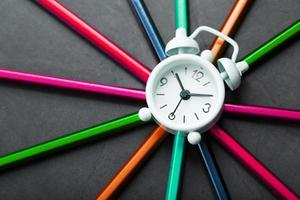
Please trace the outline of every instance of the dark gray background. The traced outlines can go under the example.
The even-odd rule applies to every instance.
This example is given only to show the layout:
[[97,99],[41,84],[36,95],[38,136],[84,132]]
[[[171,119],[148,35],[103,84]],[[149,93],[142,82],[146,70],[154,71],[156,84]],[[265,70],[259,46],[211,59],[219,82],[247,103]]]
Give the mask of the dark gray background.
[[[5,68],[116,85],[143,88],[143,84],[113,62],[84,40],[30,0],[0,0],[0,66]],[[148,125],[104,138],[15,167],[0,174],[0,199],[93,199],[155,127],[154,125]],[[137,111],[144,103],[83,93],[37,86],[20,84],[1,80],[0,85],[0,155],[20,149]],[[221,120],[221,125],[290,187],[300,195],[300,124],[268,120],[227,117]],[[268,59],[254,66],[244,79],[241,87],[233,94],[227,91],[227,102],[300,109],[300,94],[299,90],[300,80],[300,42],[298,37]],[[152,69],[156,65],[157,61],[126,0],[60,0],[72,10]],[[264,0],[254,2],[246,16],[235,37],[240,46],[240,59],[248,53],[289,25],[300,18],[300,0]],[[164,199],[173,137],[169,136],[133,178],[121,193],[118,199]],[[212,147],[230,193],[233,199],[275,199],[273,195],[239,163],[210,138]],[[182,192],[182,199],[214,199],[215,197],[197,149],[189,145],[187,149]],[[191,31],[201,24],[219,28],[234,2],[222,0],[190,0]],[[165,42],[173,36],[174,30],[173,0],[145,0]],[[202,48],[208,48],[213,38],[205,35],[198,39]]]

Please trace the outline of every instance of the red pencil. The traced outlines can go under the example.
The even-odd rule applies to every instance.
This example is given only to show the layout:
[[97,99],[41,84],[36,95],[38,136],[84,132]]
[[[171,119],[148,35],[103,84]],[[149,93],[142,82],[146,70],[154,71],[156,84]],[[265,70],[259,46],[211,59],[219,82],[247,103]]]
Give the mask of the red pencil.
[[146,83],[149,76],[151,72],[151,70],[134,58],[127,52],[115,44],[107,37],[95,29],[80,18],[61,4],[54,0],[37,0],[35,1],[48,11],[54,15],[93,44],[100,50],[107,54],[109,56],[144,82]]

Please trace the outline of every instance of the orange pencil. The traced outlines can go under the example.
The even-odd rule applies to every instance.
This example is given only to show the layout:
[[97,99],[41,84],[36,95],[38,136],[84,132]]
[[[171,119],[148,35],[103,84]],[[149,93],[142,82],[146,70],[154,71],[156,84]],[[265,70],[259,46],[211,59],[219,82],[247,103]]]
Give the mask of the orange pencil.
[[136,151],[115,176],[105,187],[102,191],[97,198],[97,200],[105,200],[110,199],[115,196],[120,189],[132,174],[139,166],[151,153],[160,143],[165,137],[167,135],[164,129],[158,126],[146,140]]
[[[220,31],[225,34],[230,36],[234,31],[238,24],[238,23],[248,7],[251,1],[252,0],[237,0],[234,5],[223,24]],[[214,61],[218,58],[219,58],[220,55],[225,46],[225,41],[222,39],[217,37],[213,42],[210,48],[210,49],[214,55]]]

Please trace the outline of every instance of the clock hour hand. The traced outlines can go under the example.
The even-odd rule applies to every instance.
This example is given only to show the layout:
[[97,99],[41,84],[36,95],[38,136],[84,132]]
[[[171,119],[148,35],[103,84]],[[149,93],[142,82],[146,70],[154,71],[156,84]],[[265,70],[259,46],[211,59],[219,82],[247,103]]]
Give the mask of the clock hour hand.
[[175,76],[183,92],[185,90],[182,83],[180,78],[179,77],[178,73],[175,73]]
[[209,94],[201,94],[193,93],[188,94],[191,96],[205,97],[213,97],[213,95]]

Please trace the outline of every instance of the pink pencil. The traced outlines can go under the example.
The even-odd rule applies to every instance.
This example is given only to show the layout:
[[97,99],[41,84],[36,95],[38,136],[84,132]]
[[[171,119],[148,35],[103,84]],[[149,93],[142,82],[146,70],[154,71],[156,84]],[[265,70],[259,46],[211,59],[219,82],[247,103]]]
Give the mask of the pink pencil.
[[227,133],[218,126],[216,124],[210,131],[210,133],[217,141],[243,164],[247,168],[256,176],[268,187],[276,194],[282,199],[297,200],[299,199],[297,195],[290,189],[285,185],[268,169],[249,152],[243,147],[233,138]]
[[[92,83],[61,78],[40,75],[9,70],[0,69],[0,78],[31,83],[63,88],[82,91],[118,96],[141,100],[145,100],[145,91],[141,90],[110,86]],[[300,121],[300,111],[259,106],[247,105],[225,104],[224,107],[224,113],[229,114],[252,116],[271,118],[283,120],[289,120]]]
[[273,118],[276,119],[283,120],[300,121],[300,111],[297,110],[283,109],[269,107],[246,105],[225,104],[224,107],[224,112],[227,114],[231,114],[241,116],[241,115],[259,117]]
[[38,84],[52,86],[69,89],[91,92],[101,94],[105,94],[124,97],[141,100],[145,100],[145,92],[141,90],[131,89],[112,86],[102,85],[98,84],[72,80],[53,77],[20,72],[8,70],[0,69],[0,79],[6,79],[25,82]]

